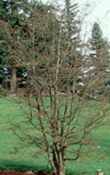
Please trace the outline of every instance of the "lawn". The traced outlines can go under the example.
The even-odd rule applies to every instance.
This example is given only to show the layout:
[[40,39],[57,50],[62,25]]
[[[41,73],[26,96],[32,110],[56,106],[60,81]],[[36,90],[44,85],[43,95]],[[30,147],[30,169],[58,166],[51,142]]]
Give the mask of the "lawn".
[[[48,169],[48,167],[46,159],[41,153],[39,154],[35,146],[31,144],[32,145],[28,145],[25,143],[21,143],[20,139],[14,134],[13,134],[12,129],[11,129],[16,122],[16,126],[16,127],[20,127],[17,124],[17,123],[21,123],[23,126],[23,122],[25,123],[24,125],[24,129],[26,129],[26,125],[25,121],[27,117],[27,108],[25,104],[23,102],[21,103],[20,104],[18,100],[5,97],[7,98],[0,98],[0,169],[23,169],[21,170],[30,169],[39,170]],[[67,163],[67,167],[69,175],[70,174],[75,174],[75,175],[83,173],[84,174],[94,175],[97,169],[103,169],[104,172],[108,175],[110,174],[110,132],[109,117],[110,115],[108,111],[108,119],[104,126],[101,127],[96,130],[95,129],[91,135],[93,143],[93,144],[90,145],[84,148],[80,159],[75,162],[71,162]],[[90,109],[88,107],[87,109],[83,115],[89,110],[95,110],[99,107],[94,103],[96,102],[91,102],[90,105]],[[23,132],[22,130],[21,133]]]

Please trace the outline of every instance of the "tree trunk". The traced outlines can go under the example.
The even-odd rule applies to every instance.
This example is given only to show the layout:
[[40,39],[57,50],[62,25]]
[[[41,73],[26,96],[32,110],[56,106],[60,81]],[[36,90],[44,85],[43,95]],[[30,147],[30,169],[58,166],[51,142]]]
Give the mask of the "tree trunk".
[[59,167],[59,169],[58,172],[59,170],[58,175],[65,175],[64,165],[60,164]]
[[36,66],[34,65],[32,65],[32,71],[35,76],[36,70]]
[[60,153],[59,154],[59,160],[60,158],[59,165],[59,175],[65,175],[65,174],[64,161],[62,156],[62,152]]
[[62,152],[53,152],[53,157],[54,171],[55,175],[65,175],[65,169],[64,164],[64,160],[62,154],[63,156]]
[[14,94],[16,93],[16,68],[14,67],[12,67],[12,72],[11,81],[10,86],[11,84],[11,93]]

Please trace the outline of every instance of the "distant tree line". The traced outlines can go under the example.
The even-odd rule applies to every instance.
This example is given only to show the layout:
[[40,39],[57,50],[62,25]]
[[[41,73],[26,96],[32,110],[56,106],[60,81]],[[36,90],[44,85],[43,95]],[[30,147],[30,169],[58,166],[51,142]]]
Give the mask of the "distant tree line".
[[[69,8],[65,11],[60,11],[60,14],[57,14],[57,7],[50,5],[43,4],[39,1],[17,0],[16,1],[10,0],[1,0],[0,3],[0,83],[4,88],[4,84],[8,82],[12,93],[16,93],[18,81],[25,82],[24,84],[27,84],[28,74],[33,71],[34,73],[37,68],[38,74],[38,79],[40,79],[40,83],[44,83],[44,79],[48,79],[47,74],[48,67],[50,66],[52,69],[50,73],[51,75],[54,70],[57,59],[57,54],[58,50],[57,41],[59,37],[61,37],[62,47],[63,63],[64,67],[60,69],[59,86],[60,91],[66,92],[69,83],[71,87],[72,81],[75,75],[76,82],[75,83],[80,95],[83,91],[83,86],[86,86],[86,83],[94,78],[94,76],[100,77],[101,81],[98,89],[103,89],[104,85],[109,84],[109,60],[110,56],[109,51],[109,42],[104,38],[99,24],[96,21],[93,26],[90,39],[88,40],[86,44],[82,41],[80,37],[81,27],[80,15],[79,13],[78,4],[74,4],[73,7],[67,0],[66,4]],[[77,74],[70,72],[70,67],[74,67],[75,63],[80,70]],[[87,52],[83,54],[85,44]],[[91,92],[95,91],[96,89],[91,87]],[[61,30],[61,36],[59,36],[59,30]]]

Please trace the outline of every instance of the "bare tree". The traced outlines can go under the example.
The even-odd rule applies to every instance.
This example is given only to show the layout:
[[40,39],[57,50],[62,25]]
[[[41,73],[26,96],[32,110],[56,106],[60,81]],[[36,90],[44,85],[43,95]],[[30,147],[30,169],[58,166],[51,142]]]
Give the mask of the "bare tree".
[[[78,78],[81,74],[82,68],[82,56],[77,50],[80,45],[77,45],[79,38],[79,33],[78,28],[76,31],[76,23],[73,25],[70,23],[73,22],[73,18],[71,18],[71,14],[76,15],[70,11],[71,7],[69,0],[65,0],[65,8],[64,13],[59,16],[56,13],[56,19],[58,22],[59,26],[56,31],[52,30],[52,34],[50,38],[49,43],[51,42],[50,52],[49,57],[52,56],[52,63],[50,64],[51,60],[45,63],[43,61],[43,68],[37,69],[40,64],[40,59],[36,61],[37,63],[34,70],[29,75],[27,98],[29,106],[30,111],[27,122],[32,126],[33,130],[38,131],[38,134],[34,135],[28,131],[24,133],[26,137],[21,136],[14,130],[13,130],[16,135],[23,141],[27,138],[27,142],[36,145],[41,150],[46,153],[48,158],[49,164],[53,170],[55,174],[60,175],[65,175],[65,162],[71,160],[75,160],[79,158],[81,150],[85,142],[85,140],[88,136],[92,129],[99,125],[104,118],[107,110],[104,99],[99,102],[101,107],[100,111],[91,113],[82,117],[81,113],[88,102],[86,98],[87,93],[90,86],[94,84],[97,86],[95,79],[98,77],[96,77],[92,80],[87,82],[82,91],[81,96],[78,92]],[[34,12],[33,20],[32,24],[34,32],[31,29],[33,42],[33,46],[30,53],[36,58],[35,51],[37,46],[37,42],[40,43],[40,41],[36,39],[35,26],[40,26],[43,31],[40,33],[41,39],[45,41],[45,35],[47,31],[47,36],[49,31],[43,30],[39,21],[37,25],[35,24],[34,21],[36,16]],[[63,79],[67,81],[66,90],[62,92],[62,84]],[[50,21],[45,21],[46,29],[50,23],[51,19],[50,17]],[[75,33],[77,33],[74,38],[72,27],[75,26]],[[42,51],[37,58],[41,58],[42,53],[47,53]],[[30,65],[33,69],[32,59],[30,59]],[[40,19],[43,18],[41,10],[40,12]],[[30,93],[34,95],[34,100],[31,96]],[[47,15],[49,18],[49,10]],[[53,28],[56,25],[52,25]],[[40,46],[37,47],[40,49]],[[78,26],[78,20],[77,23]],[[45,43],[48,44],[48,42]]]

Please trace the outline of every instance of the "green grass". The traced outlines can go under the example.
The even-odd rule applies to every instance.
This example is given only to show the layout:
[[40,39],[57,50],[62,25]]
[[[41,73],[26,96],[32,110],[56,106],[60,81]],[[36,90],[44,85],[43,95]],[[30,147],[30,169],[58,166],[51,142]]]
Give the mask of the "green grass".
[[[28,145],[25,143],[21,143],[19,139],[16,135],[14,135],[11,129],[14,123],[19,123],[24,126],[25,131],[27,126],[25,122],[27,118],[26,112],[28,111],[26,105],[22,103],[21,104],[17,101],[11,98],[0,98],[0,169],[9,169],[26,170],[30,169],[35,170],[48,170],[48,165],[46,159],[46,158],[43,154],[39,154],[37,149],[35,145]],[[70,174],[76,175],[85,174],[94,175],[97,169],[103,169],[106,174],[107,175],[109,175],[110,169],[110,131],[109,118],[110,114],[108,111],[108,119],[105,125],[93,131],[92,136],[93,141],[93,145],[84,148],[80,159],[75,162],[71,162],[67,163],[67,173]],[[99,107],[95,102],[90,102],[89,107],[84,110],[82,116],[86,114],[87,116],[90,111],[97,111]],[[21,135],[23,131],[21,129]]]

